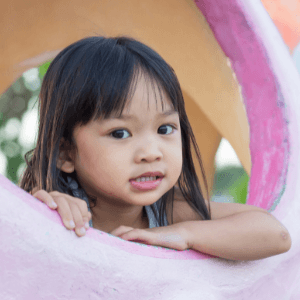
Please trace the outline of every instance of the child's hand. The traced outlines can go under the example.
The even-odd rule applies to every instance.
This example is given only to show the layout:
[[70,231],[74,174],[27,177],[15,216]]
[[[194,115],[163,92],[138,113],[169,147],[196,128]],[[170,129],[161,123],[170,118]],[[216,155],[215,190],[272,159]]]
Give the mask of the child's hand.
[[85,201],[81,199],[73,197],[69,195],[55,191],[49,193],[44,190],[38,190],[34,188],[31,193],[34,197],[43,202],[47,205],[52,209],[56,209],[60,215],[64,224],[67,229],[72,230],[75,228],[75,233],[80,237],[85,235],[86,231],[89,227],[89,221],[92,217],[88,209],[87,205]]
[[150,228],[148,229],[135,229],[131,227],[124,226],[120,226],[109,233],[119,237],[125,240],[135,242],[151,245],[159,246],[179,250],[185,250],[191,248],[188,242],[188,234],[185,230],[180,223],[161,227]]

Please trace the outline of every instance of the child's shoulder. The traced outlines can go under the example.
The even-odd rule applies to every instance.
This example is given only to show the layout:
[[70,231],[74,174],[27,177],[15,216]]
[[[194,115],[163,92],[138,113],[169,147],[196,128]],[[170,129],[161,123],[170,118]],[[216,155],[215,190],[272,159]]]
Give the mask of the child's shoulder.
[[[226,203],[216,202],[210,201],[211,220],[214,220],[224,218],[236,214],[252,211],[259,211],[267,214],[271,214],[269,212],[261,208],[251,205],[235,203]],[[184,198],[179,188],[175,185],[175,194],[173,206],[173,224],[181,222],[203,220],[196,211],[193,210]],[[167,210],[167,216],[168,224],[171,224],[171,210]],[[206,199],[206,204],[208,207],[208,202]]]

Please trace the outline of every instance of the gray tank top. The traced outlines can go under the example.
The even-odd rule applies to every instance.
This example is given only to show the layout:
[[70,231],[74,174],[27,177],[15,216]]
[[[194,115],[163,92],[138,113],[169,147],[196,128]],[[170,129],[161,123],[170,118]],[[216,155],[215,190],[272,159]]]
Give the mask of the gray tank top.
[[[67,179],[68,181],[67,186],[71,189],[73,196],[84,200],[87,204],[89,212],[91,212],[89,201],[87,196],[84,190],[79,188],[78,183],[72,178],[68,176]],[[159,225],[156,219],[153,211],[151,207],[149,206],[144,206],[149,222],[149,228],[159,227]],[[155,212],[158,216],[160,204],[162,200],[162,198],[161,197],[158,201],[153,204]],[[163,220],[164,227],[168,225],[167,219],[165,213]],[[92,218],[89,222],[90,227],[92,228],[93,227]]]

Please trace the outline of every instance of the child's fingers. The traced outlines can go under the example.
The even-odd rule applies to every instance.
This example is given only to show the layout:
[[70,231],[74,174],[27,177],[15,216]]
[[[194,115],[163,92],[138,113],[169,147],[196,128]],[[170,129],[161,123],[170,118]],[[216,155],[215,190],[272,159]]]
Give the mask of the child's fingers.
[[87,203],[83,200],[79,198],[73,197],[69,195],[65,194],[62,194],[58,192],[55,191],[50,193],[55,200],[56,197],[60,197],[63,196],[71,206],[72,203],[78,206],[80,211],[81,211],[82,217],[84,221],[85,222],[89,222],[89,221],[92,217],[92,216],[88,209]]
[[89,228],[87,227],[86,226],[86,222],[88,226],[88,221],[87,217],[83,217],[83,215],[79,205],[75,204],[70,204],[70,208],[73,218],[75,225],[75,234],[76,232],[77,236],[81,236],[85,235],[86,231]]
[[70,206],[66,199],[62,196],[58,196],[54,198],[58,206],[57,210],[61,217],[64,224],[66,228],[71,230],[75,228],[75,224],[73,218],[72,212],[70,208]]
[[51,195],[49,194],[44,190],[39,190],[33,194],[33,198],[34,197],[43,202],[51,208],[54,209],[58,208],[56,203],[53,199]]
[[84,223],[85,228],[88,229],[89,227],[89,220],[90,220],[92,216],[88,209],[87,203],[84,201],[80,200],[78,201],[77,199],[76,203],[81,213],[82,218]]
[[34,192],[33,196],[43,202],[51,208],[56,209],[61,217],[64,224],[67,229],[71,230],[75,228],[75,233],[79,236],[83,236],[89,227],[89,221],[92,216],[88,209],[86,202],[83,200],[66,194],[62,194],[56,191],[48,193],[44,190],[37,191],[34,188],[33,192]]

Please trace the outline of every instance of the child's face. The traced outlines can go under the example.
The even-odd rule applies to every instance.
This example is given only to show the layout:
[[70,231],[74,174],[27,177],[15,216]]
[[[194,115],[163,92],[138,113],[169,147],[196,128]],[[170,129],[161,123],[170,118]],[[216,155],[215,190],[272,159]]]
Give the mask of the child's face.
[[[112,118],[107,120],[93,121],[82,127],[77,127],[74,131],[74,137],[77,144],[78,152],[74,161],[74,168],[81,184],[88,194],[95,196],[99,201],[103,200],[116,205],[122,205],[126,204],[143,206],[152,204],[175,185],[180,175],[182,168],[182,148],[179,116],[177,112],[167,116],[160,116],[162,109],[158,91],[157,104],[151,85],[149,87],[149,111],[147,97],[147,87],[144,79],[140,79],[137,84],[136,90],[131,103],[130,110],[126,105],[122,115],[133,115],[132,119],[121,120]],[[165,175],[161,183],[156,189],[144,191],[137,190],[131,184],[129,180],[149,171],[160,171]],[[164,94],[164,111],[170,110],[172,105],[170,101]],[[173,129],[170,125],[174,126],[178,129]],[[117,131],[110,135],[115,129]]]

